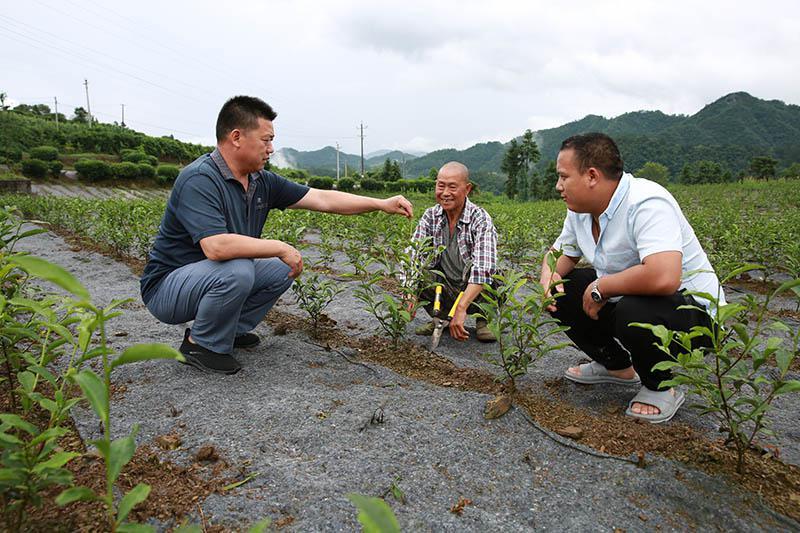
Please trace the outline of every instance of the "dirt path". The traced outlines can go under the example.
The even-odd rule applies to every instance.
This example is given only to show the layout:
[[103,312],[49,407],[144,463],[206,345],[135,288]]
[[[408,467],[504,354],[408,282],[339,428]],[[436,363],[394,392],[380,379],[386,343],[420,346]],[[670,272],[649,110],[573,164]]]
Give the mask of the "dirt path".
[[[257,348],[237,354],[245,369],[232,377],[212,376],[178,364],[147,362],[121,368],[114,381],[126,387],[112,406],[113,425],[121,432],[139,423],[138,443],[152,443],[163,434],[179,434],[182,443],[177,450],[161,452],[164,459],[188,465],[201,446],[213,445],[231,466],[230,473],[259,474],[240,488],[199,501],[205,521],[233,528],[267,517],[293,531],[349,531],[357,528],[355,509],[345,496],[352,491],[379,497],[395,482],[407,497],[405,505],[387,497],[404,530],[417,531],[637,530],[675,530],[724,528],[728,530],[794,530],[800,526],[765,507],[758,497],[724,480],[658,457],[648,457],[648,467],[594,457],[560,446],[533,429],[518,408],[499,420],[487,421],[481,416],[488,395],[412,380],[370,362],[375,372],[347,363],[342,357],[309,344],[307,334],[298,331],[276,336],[265,322],[256,330],[265,339]],[[136,342],[179,343],[183,327],[159,324],[138,300],[138,280],[124,264],[90,252],[74,251],[57,236],[46,234],[23,240],[25,248],[74,272],[89,288],[97,303],[130,296],[136,299],[111,326],[111,331],[128,334],[113,341],[117,349]],[[635,391],[613,386],[603,391],[572,387],[562,392],[576,406],[598,413],[624,403]],[[371,334],[374,325],[348,291],[329,310],[341,329],[359,337]],[[797,402],[780,404],[775,426],[783,433],[784,460],[798,463]],[[441,353],[461,367],[489,368],[478,355],[486,347],[473,342],[462,345],[444,337]],[[565,366],[580,356],[571,349],[540,363],[524,381],[531,388],[558,377]],[[98,424],[90,412],[76,408],[75,419],[84,440],[99,436]],[[679,421],[704,427],[686,408],[678,416]],[[472,501],[460,515],[450,512],[461,496]],[[276,310],[297,312],[288,293]],[[383,423],[369,423],[377,408],[383,408]],[[189,518],[200,524],[199,511]]]

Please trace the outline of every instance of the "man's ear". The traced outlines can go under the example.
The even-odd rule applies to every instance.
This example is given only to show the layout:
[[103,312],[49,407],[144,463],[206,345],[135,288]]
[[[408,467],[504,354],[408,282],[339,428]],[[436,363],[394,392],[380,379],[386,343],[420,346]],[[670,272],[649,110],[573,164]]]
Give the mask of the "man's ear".
[[228,138],[235,147],[240,147],[240,145],[242,134],[241,130],[235,128],[228,134]]
[[592,187],[596,186],[600,181],[602,177],[598,169],[594,167],[590,167],[587,172],[588,177],[589,181],[589,186]]

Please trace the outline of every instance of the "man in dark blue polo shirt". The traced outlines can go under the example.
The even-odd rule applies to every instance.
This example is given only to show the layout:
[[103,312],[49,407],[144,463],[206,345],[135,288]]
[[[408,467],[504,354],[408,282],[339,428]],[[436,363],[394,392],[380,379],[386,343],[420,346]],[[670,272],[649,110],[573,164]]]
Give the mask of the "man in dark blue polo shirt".
[[340,214],[356,214],[375,210],[412,217],[412,206],[402,195],[384,199],[375,199],[341,192],[312,189],[292,182],[263,169],[273,149],[274,129],[272,122],[277,115],[270,106],[258,98],[238,95],[225,103],[219,114],[216,127],[217,147],[213,153],[201,156],[182,170],[173,188],[141,281],[142,298],[149,311],[162,322],[173,324],[194,321],[192,327],[186,329],[180,350],[188,363],[204,370],[226,374],[236,373],[241,367],[232,354],[234,347],[255,346],[260,340],[251,331],[303,270],[302,256],[294,247],[281,241],[261,238],[263,227],[270,209],[298,208]]

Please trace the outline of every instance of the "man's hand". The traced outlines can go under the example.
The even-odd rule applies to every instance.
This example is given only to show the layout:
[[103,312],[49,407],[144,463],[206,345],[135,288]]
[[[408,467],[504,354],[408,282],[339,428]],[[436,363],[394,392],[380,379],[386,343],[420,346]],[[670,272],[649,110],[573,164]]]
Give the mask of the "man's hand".
[[449,324],[449,329],[451,337],[460,341],[464,341],[469,339],[469,334],[464,327],[464,325],[466,318],[466,310],[464,310],[457,308]]
[[398,214],[410,219],[413,215],[413,206],[408,200],[401,195],[398,195],[393,197],[383,200],[381,208],[382,211],[389,214]]
[[[551,282],[562,281],[563,278],[556,272],[552,272],[552,281],[549,275],[545,277],[543,272],[543,276],[540,280],[540,283],[544,289],[546,296],[551,296],[551,292],[549,287]],[[559,283],[553,287],[555,293],[564,293],[564,287],[563,283]],[[551,313],[557,311],[557,301],[547,306],[546,310]]]
[[281,260],[291,268],[289,275],[290,278],[295,278],[303,271],[303,261],[300,252],[292,246],[284,243],[286,248],[285,251],[278,256]]
[[591,318],[598,321],[598,314],[599,312],[605,304],[607,300],[604,300],[598,303],[593,300],[591,296],[592,284],[589,284],[586,289],[583,295],[583,309],[586,314]]

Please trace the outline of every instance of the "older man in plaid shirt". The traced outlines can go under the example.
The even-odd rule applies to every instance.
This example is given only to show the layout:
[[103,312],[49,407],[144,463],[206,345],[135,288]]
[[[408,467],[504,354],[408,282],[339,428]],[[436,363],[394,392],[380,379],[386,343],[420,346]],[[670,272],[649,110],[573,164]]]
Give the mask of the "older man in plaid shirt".
[[[457,340],[466,340],[470,337],[464,326],[467,315],[480,312],[474,302],[482,292],[484,283],[493,284],[492,275],[496,272],[497,258],[496,247],[497,233],[489,214],[468,199],[472,186],[469,180],[469,172],[466,166],[457,162],[450,162],[442,166],[437,176],[435,190],[436,205],[425,211],[413,235],[414,240],[432,237],[434,247],[445,246],[444,250],[435,261],[433,269],[442,273],[444,277],[434,273],[435,280],[443,286],[441,301],[444,312],[449,312],[460,291],[464,293],[459,302],[449,326],[450,335]],[[483,342],[495,342],[495,338],[488,328],[485,319],[477,318],[476,323],[476,337]],[[432,322],[417,329],[416,334],[431,335],[435,326]],[[423,300],[434,302],[434,291],[431,287],[420,295]],[[425,308],[432,316],[432,302]]]

